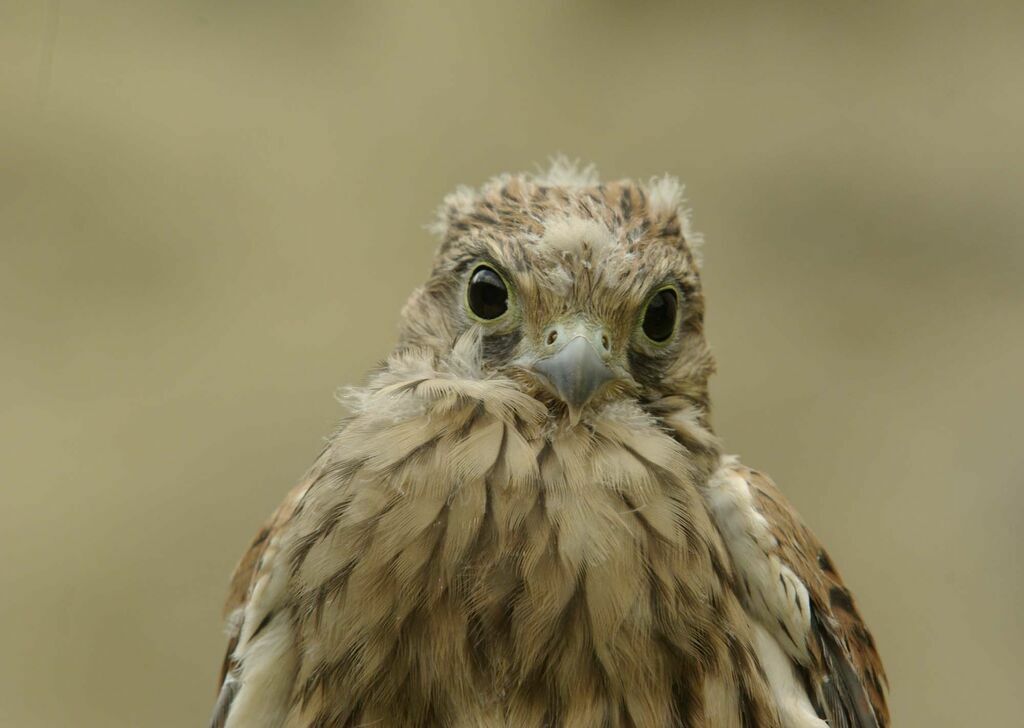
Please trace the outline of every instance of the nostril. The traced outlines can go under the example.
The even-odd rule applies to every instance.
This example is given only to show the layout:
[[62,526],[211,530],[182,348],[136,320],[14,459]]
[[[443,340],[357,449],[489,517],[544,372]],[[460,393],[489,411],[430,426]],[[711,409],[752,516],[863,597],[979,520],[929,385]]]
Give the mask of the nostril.
[[554,344],[557,340],[558,334],[557,330],[553,330],[548,333],[547,339],[547,344],[550,345]]
[[605,351],[610,351],[610,343],[607,335],[603,334],[601,338],[601,342],[603,347]]

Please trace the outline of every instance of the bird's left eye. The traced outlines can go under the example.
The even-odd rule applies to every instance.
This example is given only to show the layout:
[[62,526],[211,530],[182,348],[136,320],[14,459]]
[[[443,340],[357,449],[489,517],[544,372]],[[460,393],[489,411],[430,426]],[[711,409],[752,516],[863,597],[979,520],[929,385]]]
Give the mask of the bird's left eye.
[[494,320],[500,318],[508,309],[508,290],[500,275],[489,266],[480,266],[475,270],[470,278],[467,294],[467,305],[471,312],[477,317],[484,320]]
[[662,343],[668,340],[674,332],[678,306],[678,297],[674,287],[669,286],[658,290],[652,297],[647,305],[642,323],[642,328],[645,335],[654,342]]

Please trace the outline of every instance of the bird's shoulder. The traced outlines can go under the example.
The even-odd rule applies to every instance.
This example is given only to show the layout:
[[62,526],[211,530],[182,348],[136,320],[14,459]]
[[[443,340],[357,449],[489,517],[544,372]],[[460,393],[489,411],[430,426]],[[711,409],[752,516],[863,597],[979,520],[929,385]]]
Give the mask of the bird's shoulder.
[[311,478],[307,477],[294,485],[273,513],[258,531],[237,564],[230,579],[228,594],[224,607],[224,615],[227,617],[245,605],[254,576],[258,570],[261,559],[272,537],[288,522],[312,482]]
[[748,612],[770,633],[806,678],[814,708],[832,726],[884,728],[889,719],[885,696],[886,677],[875,643],[829,554],[768,475],[741,464],[737,458],[726,458],[704,489],[704,497],[729,551],[736,573],[736,589]]
[[314,479],[311,473],[294,486],[256,534],[238,562],[230,579],[227,598],[223,610],[228,622],[228,643],[222,663],[218,684],[220,693],[211,726],[224,725],[237,686],[232,683],[231,674],[235,666],[235,652],[242,630],[242,615],[252,595],[252,588],[263,566],[268,546],[291,519]]

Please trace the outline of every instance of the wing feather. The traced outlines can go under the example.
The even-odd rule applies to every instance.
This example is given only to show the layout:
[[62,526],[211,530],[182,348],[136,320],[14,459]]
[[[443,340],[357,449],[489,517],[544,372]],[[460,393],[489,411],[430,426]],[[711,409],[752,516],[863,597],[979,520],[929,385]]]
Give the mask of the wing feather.
[[890,723],[885,694],[886,677],[876,646],[830,557],[769,477],[730,458],[711,480],[704,496],[733,557],[741,584],[738,590],[749,611],[762,623],[805,674],[812,703],[819,714],[834,728],[884,728]]
[[231,578],[224,613],[228,621],[228,643],[218,682],[219,691],[209,728],[222,728],[226,725],[231,706],[239,688],[236,672],[238,666],[234,654],[239,641],[242,627],[241,615],[247,605],[268,544],[294,514],[303,496],[315,478],[310,474],[292,489],[270,518],[258,532],[236,566]]

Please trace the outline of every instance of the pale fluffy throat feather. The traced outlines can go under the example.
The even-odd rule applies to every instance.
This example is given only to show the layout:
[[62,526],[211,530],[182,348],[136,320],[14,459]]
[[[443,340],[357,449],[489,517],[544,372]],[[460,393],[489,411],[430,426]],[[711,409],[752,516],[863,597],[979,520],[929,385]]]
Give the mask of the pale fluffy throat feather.
[[[755,656],[755,637],[736,597],[725,585],[732,579],[726,551],[699,498],[691,456],[663,423],[634,403],[610,405],[576,428],[552,425],[544,406],[509,381],[463,378],[456,367],[438,367],[415,353],[396,356],[372,384],[349,397],[354,413],[320,459],[298,509],[267,550],[276,555],[257,579],[238,650],[242,685],[228,724],[233,726],[265,709],[269,694],[281,697],[273,725],[632,726],[775,726],[779,724]],[[273,638],[269,645],[250,636],[260,630]]]

